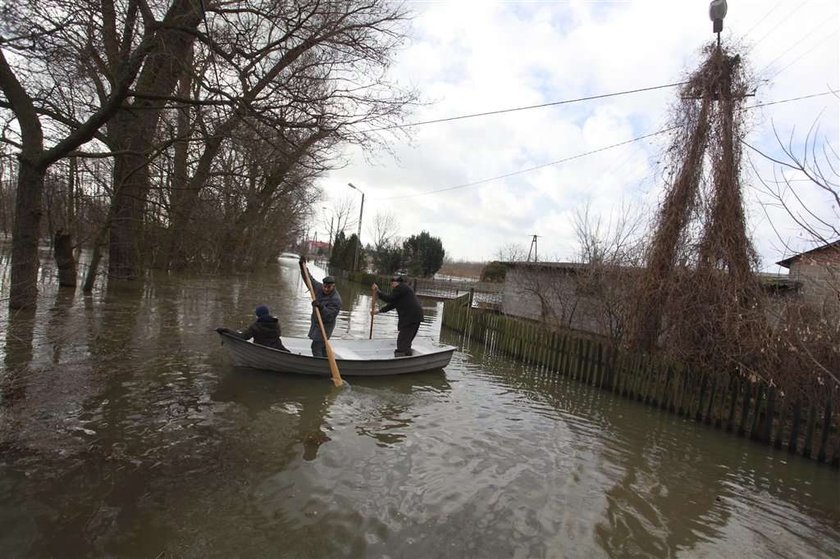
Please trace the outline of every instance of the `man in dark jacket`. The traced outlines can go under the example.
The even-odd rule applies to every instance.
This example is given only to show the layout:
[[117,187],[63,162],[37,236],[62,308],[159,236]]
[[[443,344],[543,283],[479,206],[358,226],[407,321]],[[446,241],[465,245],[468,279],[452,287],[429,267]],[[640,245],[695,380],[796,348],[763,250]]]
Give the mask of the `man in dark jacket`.
[[290,351],[282,344],[280,338],[281,332],[279,321],[276,317],[271,316],[269,308],[265,305],[260,305],[254,310],[257,318],[249,327],[244,330],[238,331],[232,331],[225,329],[229,333],[246,340],[253,338],[255,344],[262,345],[288,352]]
[[[311,346],[313,357],[327,357],[326,346],[322,337],[314,309],[319,309],[327,339],[329,339],[335,327],[337,317],[341,309],[342,301],[340,296],[335,287],[335,279],[331,276],[324,277],[322,283],[309,276],[315,295],[315,299],[312,303],[311,325],[307,336],[312,340]],[[306,259],[301,256],[300,263],[301,272],[305,284],[308,270],[305,266]]]
[[377,292],[379,297],[388,304],[373,312],[373,314],[384,313],[396,308],[398,315],[398,327],[397,348],[394,353],[396,357],[412,355],[411,344],[417,333],[423,318],[423,309],[413,290],[406,284],[402,276],[391,277],[391,294],[382,293],[376,283],[372,284],[372,288]]

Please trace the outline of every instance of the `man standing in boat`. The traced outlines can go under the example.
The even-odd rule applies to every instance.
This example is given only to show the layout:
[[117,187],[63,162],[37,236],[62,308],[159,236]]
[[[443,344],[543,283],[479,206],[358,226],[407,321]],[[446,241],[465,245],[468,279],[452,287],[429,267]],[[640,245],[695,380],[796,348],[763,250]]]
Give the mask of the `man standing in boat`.
[[[327,357],[326,347],[318,323],[315,313],[315,308],[319,309],[327,339],[329,339],[335,327],[337,317],[341,309],[342,301],[340,296],[335,287],[335,279],[329,275],[323,278],[323,282],[319,282],[309,275],[313,290],[316,298],[312,301],[313,310],[311,316],[311,324],[308,336],[312,341],[311,348],[314,357]],[[300,256],[300,269],[305,284],[308,273],[306,265],[306,257]]]
[[398,327],[397,348],[394,353],[395,357],[412,356],[411,344],[418,331],[423,318],[423,309],[412,288],[405,284],[403,276],[395,276],[390,279],[391,292],[387,295],[380,291],[376,283],[372,284],[373,290],[378,293],[378,297],[388,304],[377,310],[371,311],[375,314],[387,312],[393,309],[397,309],[398,319]]

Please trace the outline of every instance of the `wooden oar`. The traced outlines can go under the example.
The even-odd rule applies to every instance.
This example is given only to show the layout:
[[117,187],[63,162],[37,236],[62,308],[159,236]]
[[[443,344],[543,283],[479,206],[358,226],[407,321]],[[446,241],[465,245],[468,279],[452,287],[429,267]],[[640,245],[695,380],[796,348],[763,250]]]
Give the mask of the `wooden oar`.
[[372,302],[370,314],[371,314],[370,321],[370,328],[369,339],[373,339],[372,338],[374,319],[374,312],[377,307],[378,292],[372,285]]
[[[326,349],[331,375],[334,385],[337,387],[343,384],[331,345],[328,339],[320,312],[319,307],[313,307]],[[300,266],[303,272],[304,279],[309,291],[312,302],[316,300],[315,294],[307,267],[303,262],[300,262]]]

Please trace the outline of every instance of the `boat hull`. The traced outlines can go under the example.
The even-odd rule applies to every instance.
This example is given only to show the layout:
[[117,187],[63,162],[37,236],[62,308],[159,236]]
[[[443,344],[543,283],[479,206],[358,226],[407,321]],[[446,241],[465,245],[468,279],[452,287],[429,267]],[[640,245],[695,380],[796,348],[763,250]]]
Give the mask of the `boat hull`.
[[[341,376],[379,376],[415,373],[445,368],[449,364],[456,347],[447,345],[438,345],[426,340],[414,340],[412,356],[395,358],[393,354],[395,347],[395,340],[330,340]],[[234,365],[278,372],[320,376],[330,376],[328,359],[312,356],[309,339],[283,337],[283,343],[291,352],[285,352],[256,344],[227,333],[219,332],[222,342],[229,354]]]

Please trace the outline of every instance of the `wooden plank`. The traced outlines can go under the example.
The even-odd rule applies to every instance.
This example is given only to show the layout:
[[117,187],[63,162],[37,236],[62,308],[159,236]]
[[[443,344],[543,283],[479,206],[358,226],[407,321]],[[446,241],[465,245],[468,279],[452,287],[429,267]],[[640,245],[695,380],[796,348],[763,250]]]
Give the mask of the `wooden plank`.
[[765,390],[764,386],[759,384],[756,389],[756,395],[754,401],[752,420],[749,438],[753,440],[759,440],[760,433],[759,432],[759,428],[763,405],[763,399]]
[[733,375],[730,380],[729,389],[730,400],[728,416],[726,426],[726,431],[732,433],[735,427],[735,419],[737,411],[737,405],[739,397],[740,382],[739,381],[740,377]]
[[706,374],[701,374],[700,377],[699,394],[696,403],[696,407],[692,410],[694,419],[697,422],[702,422],[702,417],[703,403],[706,397],[708,379]]
[[806,425],[805,438],[802,453],[803,456],[811,458],[812,454],[812,446],[816,424],[816,405],[810,402],[808,412],[808,420]]
[[775,387],[770,387],[767,392],[767,401],[765,411],[765,415],[760,435],[760,440],[768,444],[772,444],[772,429],[775,417],[776,391]]
[[745,379],[742,379],[741,383],[742,389],[742,399],[741,414],[737,431],[737,435],[742,437],[746,435],[746,425],[749,413],[753,387],[751,383]]
[[817,459],[820,462],[826,462],[827,450],[829,435],[831,428],[832,402],[831,397],[831,392],[828,392],[823,412],[823,418],[822,429],[819,448]]
[[790,413],[790,404],[789,399],[785,397],[781,394],[777,394],[777,399],[778,419],[775,431],[775,436],[772,444],[774,448],[781,449],[783,445],[784,433],[786,429]]
[[799,437],[799,432],[801,427],[802,409],[802,404],[801,400],[797,400],[793,407],[791,429],[788,444],[788,452],[792,454],[797,452]]

